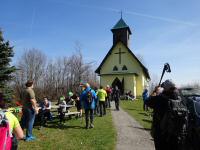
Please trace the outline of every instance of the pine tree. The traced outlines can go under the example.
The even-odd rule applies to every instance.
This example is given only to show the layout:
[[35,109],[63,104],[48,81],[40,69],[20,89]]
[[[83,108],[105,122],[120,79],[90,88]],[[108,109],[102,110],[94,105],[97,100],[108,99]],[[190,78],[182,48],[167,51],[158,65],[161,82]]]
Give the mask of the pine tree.
[[11,99],[12,96],[11,89],[8,85],[9,80],[13,79],[12,78],[12,73],[15,72],[16,68],[14,66],[10,66],[11,59],[14,55],[13,51],[13,47],[10,46],[9,41],[4,41],[2,32],[0,29],[0,88],[3,93],[4,93],[5,97],[5,99]]

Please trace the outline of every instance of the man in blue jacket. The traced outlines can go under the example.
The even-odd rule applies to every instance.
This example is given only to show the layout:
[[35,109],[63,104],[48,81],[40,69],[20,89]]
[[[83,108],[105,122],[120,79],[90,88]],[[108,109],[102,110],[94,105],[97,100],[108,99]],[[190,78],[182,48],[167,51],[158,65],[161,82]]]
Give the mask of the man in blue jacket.
[[[85,111],[85,117],[86,125],[86,129],[90,128],[94,128],[93,119],[94,121],[94,110],[97,102],[97,98],[96,94],[94,90],[89,87],[91,86],[87,83],[83,85],[82,85],[84,89],[81,94],[80,99]],[[90,121],[90,126],[89,123],[89,119]]]

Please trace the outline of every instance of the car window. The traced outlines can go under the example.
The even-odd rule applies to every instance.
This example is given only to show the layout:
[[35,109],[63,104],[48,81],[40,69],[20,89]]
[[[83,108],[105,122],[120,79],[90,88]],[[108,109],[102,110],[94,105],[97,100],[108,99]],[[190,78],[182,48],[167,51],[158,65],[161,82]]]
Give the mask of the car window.
[[181,89],[181,91],[180,91],[183,96],[195,96],[200,97],[200,89],[195,89],[189,88],[187,89]]

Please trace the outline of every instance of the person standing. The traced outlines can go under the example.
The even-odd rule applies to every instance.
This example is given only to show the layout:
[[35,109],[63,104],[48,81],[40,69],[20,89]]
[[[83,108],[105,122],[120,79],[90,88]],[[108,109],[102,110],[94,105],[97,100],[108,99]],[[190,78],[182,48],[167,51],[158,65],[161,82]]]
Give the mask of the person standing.
[[37,105],[37,102],[35,98],[35,94],[33,88],[33,81],[30,80],[26,82],[26,88],[23,94],[23,102],[22,113],[23,111],[22,120],[22,129],[26,128],[26,134],[25,141],[31,141],[36,139],[37,138],[33,136],[32,131],[35,118],[35,115],[38,114],[39,109]]
[[[91,89],[89,84],[87,83],[81,86],[84,88],[84,89],[81,94],[80,99],[83,105],[85,112],[85,113],[86,129],[93,128],[94,128],[94,111],[96,104],[97,97],[95,91],[92,89]],[[89,126],[89,122],[90,120],[90,124]]]
[[111,106],[110,102],[111,100],[111,96],[112,90],[108,84],[106,87],[107,96],[106,97],[106,105],[109,109]]
[[[163,125],[163,119],[166,118],[166,113],[169,112],[169,103],[170,99],[177,100],[178,100],[178,92],[176,87],[174,83],[170,80],[167,80],[161,84],[161,87],[156,87],[153,94],[151,94],[151,95],[146,102],[146,103],[149,107],[153,108],[153,114],[152,131],[152,135],[154,139],[155,149],[158,150],[184,150],[182,146],[182,144],[186,144],[182,141],[178,141],[180,140],[175,133],[175,135],[169,135],[169,133],[168,132],[164,132],[168,129],[162,127]],[[164,89],[162,93],[159,92],[162,86],[163,90]]]
[[148,98],[148,90],[145,88],[142,94],[143,102],[143,109],[144,111],[148,111],[148,106],[146,105],[146,101]]
[[117,111],[119,111],[119,104],[120,96],[120,92],[118,88],[118,86],[114,86],[116,87],[114,88],[112,93],[112,97],[115,102],[115,106]]
[[75,105],[77,109],[78,112],[80,112],[80,116],[79,114],[80,118],[82,115],[82,108],[80,99],[78,95],[78,93],[74,93],[72,97],[70,98],[73,99],[75,101]]
[[99,101],[100,113],[100,117],[103,117],[101,116],[106,115],[106,101],[107,93],[103,88],[101,85],[100,88],[97,92],[97,96]]

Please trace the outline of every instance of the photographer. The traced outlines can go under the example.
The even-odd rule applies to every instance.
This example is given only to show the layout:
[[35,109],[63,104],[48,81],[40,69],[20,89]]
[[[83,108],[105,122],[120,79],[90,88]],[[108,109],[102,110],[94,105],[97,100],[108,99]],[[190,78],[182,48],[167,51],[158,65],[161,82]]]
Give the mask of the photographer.
[[[153,115],[152,132],[154,140],[155,148],[157,150],[178,150],[178,143],[176,139],[176,137],[171,136],[170,140],[169,138],[168,140],[167,135],[163,134],[163,129],[161,126],[161,122],[165,114],[168,110],[168,103],[169,99],[174,99],[174,100],[178,99],[178,95],[176,86],[175,85],[172,81],[168,80],[166,80],[166,81],[162,83],[161,87],[156,87],[154,91],[146,102],[147,106],[153,108]],[[161,94],[162,89],[163,87],[163,91]]]

